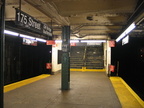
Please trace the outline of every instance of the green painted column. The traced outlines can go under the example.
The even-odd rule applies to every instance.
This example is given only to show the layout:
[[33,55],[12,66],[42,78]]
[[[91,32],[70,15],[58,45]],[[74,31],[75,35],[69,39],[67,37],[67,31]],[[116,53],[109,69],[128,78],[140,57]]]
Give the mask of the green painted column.
[[4,64],[5,58],[5,37],[4,33],[5,25],[5,19],[4,21],[5,17],[4,19],[5,14],[4,16],[5,10],[5,0],[1,0],[1,4],[0,11],[1,11],[0,14],[0,108],[4,108],[4,98],[3,94],[4,84],[4,72],[5,64],[4,66],[5,62]]
[[70,88],[70,26],[64,26],[62,29],[62,69],[61,76],[62,74],[61,89],[64,90],[69,90]]

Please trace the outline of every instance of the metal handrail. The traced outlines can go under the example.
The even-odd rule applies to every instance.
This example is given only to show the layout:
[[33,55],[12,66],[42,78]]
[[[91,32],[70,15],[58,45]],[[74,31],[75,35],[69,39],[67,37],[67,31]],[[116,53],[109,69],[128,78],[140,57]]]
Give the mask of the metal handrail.
[[83,65],[85,68],[86,65],[86,61],[85,63],[86,57],[87,46],[85,46],[85,48],[83,58]]

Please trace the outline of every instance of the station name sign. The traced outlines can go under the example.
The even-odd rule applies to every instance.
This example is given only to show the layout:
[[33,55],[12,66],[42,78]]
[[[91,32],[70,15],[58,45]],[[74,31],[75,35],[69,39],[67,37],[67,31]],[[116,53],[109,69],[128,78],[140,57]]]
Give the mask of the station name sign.
[[31,16],[24,12],[19,10],[20,9],[16,9],[16,17],[15,21],[17,25],[21,26],[30,30],[43,34],[43,35],[52,36],[52,30],[47,24],[43,23],[40,21]]

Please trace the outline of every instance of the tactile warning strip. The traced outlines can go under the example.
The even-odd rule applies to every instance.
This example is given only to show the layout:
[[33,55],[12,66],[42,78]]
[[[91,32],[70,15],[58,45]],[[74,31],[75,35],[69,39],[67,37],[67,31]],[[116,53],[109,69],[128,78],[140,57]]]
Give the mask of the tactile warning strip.
[[122,105],[122,108],[144,108],[144,101],[131,89],[121,77],[110,77],[110,79],[116,92],[119,99]]
[[24,80],[14,83],[4,86],[4,93],[15,89],[20,87],[31,83],[42,79],[47,77],[51,75],[48,74],[44,74],[31,78]]

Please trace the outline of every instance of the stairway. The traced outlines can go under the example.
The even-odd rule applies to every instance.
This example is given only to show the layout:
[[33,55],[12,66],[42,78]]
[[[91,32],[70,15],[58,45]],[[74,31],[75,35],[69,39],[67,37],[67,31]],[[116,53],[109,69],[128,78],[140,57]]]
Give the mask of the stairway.
[[96,45],[92,46],[92,45],[90,46],[72,46],[71,48],[70,63],[70,68],[73,69],[82,69],[82,67],[86,67],[86,69],[102,69],[104,68],[104,64],[103,57],[104,59],[103,46],[101,45]]
[[83,63],[84,51],[85,47],[83,46],[78,46],[76,47],[71,47],[71,51],[70,60],[70,68],[78,69],[82,69],[83,65],[84,61]]
[[99,46],[87,46],[86,55],[86,60],[85,58],[86,65],[86,69],[103,69],[104,68],[103,57],[103,47]]

